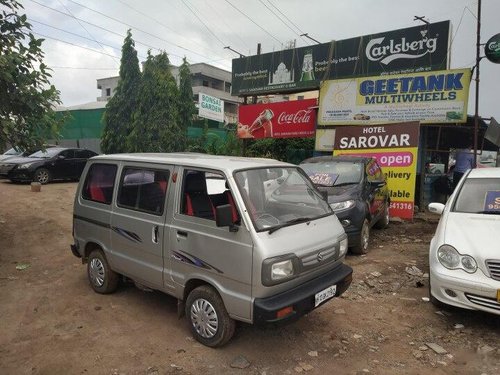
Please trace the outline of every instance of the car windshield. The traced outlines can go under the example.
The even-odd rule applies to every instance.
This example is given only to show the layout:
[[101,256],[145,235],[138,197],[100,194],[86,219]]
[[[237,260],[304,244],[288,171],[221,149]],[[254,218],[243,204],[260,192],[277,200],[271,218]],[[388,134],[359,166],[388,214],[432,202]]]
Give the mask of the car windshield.
[[44,151],[38,151],[28,156],[30,158],[50,158],[58,154],[58,153],[62,150],[53,148],[49,148]]
[[22,154],[22,151],[16,149],[16,148],[12,148],[8,150],[3,154],[5,155],[9,155],[13,156]]
[[234,174],[236,182],[257,231],[276,230],[282,227],[316,219],[333,214],[333,212],[328,204],[310,181],[299,168],[291,167],[285,168],[279,167],[264,169],[255,169],[239,171]]
[[454,205],[453,212],[488,214],[500,214],[500,178],[470,178],[465,180],[463,185],[459,192]]
[[323,161],[325,162],[304,163],[300,165],[317,186],[336,186],[350,184],[356,184],[361,182],[363,174],[363,164],[360,162],[338,161]]

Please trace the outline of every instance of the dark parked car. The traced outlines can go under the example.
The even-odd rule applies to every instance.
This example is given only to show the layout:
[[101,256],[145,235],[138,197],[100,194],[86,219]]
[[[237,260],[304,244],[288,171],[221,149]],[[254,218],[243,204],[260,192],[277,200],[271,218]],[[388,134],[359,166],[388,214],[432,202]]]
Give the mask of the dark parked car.
[[325,191],[328,195],[328,201],[342,224],[348,236],[349,247],[354,254],[367,254],[371,227],[384,228],[389,225],[389,215],[390,195],[384,174],[374,158],[368,157],[346,156],[326,156],[324,157],[314,157],[303,161],[300,166],[309,176],[320,191]]
[[65,179],[78,180],[89,158],[98,154],[90,150],[69,148],[53,147],[45,150],[36,152],[27,157],[10,159],[5,162],[0,164],[0,176],[6,177],[15,182],[28,181],[35,181],[44,184],[52,180]]
[[[0,155],[0,162],[15,158],[28,156],[34,153],[35,152],[40,150],[40,148],[33,149],[29,150],[23,150],[17,147],[12,147]],[[44,148],[56,147],[54,145],[44,145]]]

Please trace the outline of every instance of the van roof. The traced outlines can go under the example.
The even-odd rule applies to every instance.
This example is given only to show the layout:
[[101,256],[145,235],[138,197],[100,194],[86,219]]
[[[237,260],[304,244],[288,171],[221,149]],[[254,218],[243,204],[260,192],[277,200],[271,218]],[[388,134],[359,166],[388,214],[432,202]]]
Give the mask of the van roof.
[[279,161],[272,159],[229,156],[209,155],[210,154],[183,152],[185,153],[128,153],[93,156],[92,160],[103,160],[146,162],[162,164],[167,164],[182,165],[210,169],[216,169],[223,170],[229,174],[236,170],[244,169],[273,167],[297,167],[292,164]]

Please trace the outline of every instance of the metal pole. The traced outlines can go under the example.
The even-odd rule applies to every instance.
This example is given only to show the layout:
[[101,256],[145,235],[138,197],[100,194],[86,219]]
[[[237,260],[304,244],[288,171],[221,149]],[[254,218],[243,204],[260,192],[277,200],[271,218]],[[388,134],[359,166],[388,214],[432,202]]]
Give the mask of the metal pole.
[[476,75],[475,82],[476,80],[475,101],[474,129],[474,167],[476,167],[476,163],[478,147],[478,138],[479,116],[479,85],[480,81],[479,77],[480,63],[480,47],[481,45],[480,40],[481,18],[481,0],[478,0],[477,30],[476,58]]

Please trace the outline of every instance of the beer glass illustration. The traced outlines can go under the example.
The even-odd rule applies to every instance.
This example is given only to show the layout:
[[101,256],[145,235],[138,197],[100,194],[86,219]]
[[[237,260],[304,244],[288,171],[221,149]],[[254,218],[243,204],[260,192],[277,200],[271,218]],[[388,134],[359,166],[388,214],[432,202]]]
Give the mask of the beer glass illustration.
[[302,67],[302,71],[300,79],[301,82],[315,80],[314,74],[313,63],[313,57],[312,50],[307,50],[304,55]]

